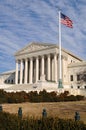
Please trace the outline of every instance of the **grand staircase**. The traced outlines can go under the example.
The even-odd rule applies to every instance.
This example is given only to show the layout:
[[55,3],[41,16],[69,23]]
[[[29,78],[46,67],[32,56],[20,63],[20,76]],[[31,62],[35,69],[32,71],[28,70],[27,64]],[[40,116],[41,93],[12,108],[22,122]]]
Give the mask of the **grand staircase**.
[[69,88],[58,89],[58,85],[55,83],[50,83],[46,82],[44,83],[38,82],[40,83],[35,84],[37,83],[31,84],[23,84],[19,85],[21,84],[15,85],[17,84],[11,85],[10,84],[8,85],[9,84],[5,85],[7,84],[1,85],[0,84],[0,89],[2,89],[7,92],[17,92],[24,91],[28,93],[28,92],[33,91],[37,91],[38,92],[43,90],[44,88],[47,92],[56,91],[58,94],[64,92],[65,91],[69,91],[70,94],[75,95],[82,95],[86,97],[86,89],[75,89],[77,88],[73,89]]
[[58,86],[57,88],[58,85],[55,83],[45,82],[41,82],[39,81],[38,83],[30,84],[19,84],[15,85],[17,84],[11,85],[7,85],[9,86],[2,88],[7,92],[16,92],[23,91],[27,92],[32,91],[37,91],[38,92],[43,90],[44,89],[48,91],[57,91]]
[[19,85],[12,85],[6,88],[4,88],[5,91],[10,92],[16,92],[23,91],[27,92],[32,91],[40,91],[40,88],[36,86],[34,85],[36,84],[31,85],[33,84],[21,84],[23,85],[17,84]]

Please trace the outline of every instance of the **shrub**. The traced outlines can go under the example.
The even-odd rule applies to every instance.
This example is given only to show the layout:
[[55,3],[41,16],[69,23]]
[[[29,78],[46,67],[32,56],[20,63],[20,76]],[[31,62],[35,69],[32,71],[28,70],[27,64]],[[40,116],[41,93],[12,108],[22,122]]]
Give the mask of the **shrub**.
[[40,91],[38,94],[37,91],[32,91],[28,93],[24,92],[25,91],[19,92],[15,92],[17,93],[11,92],[13,93],[8,93],[3,90],[0,90],[0,103],[14,103],[29,102],[52,102],[67,101],[79,101],[84,99],[84,96],[79,95],[75,96],[73,95],[69,95],[69,93],[70,92],[66,91],[65,92],[58,95],[57,94],[56,92],[47,92],[46,90]]
[[18,118],[18,116],[12,114],[6,113],[2,113],[1,111],[0,116],[0,130],[84,130],[86,129],[86,125],[83,122],[71,120],[59,119],[57,116],[56,118],[50,117],[37,119],[33,118],[28,118],[28,119],[26,118],[22,119]]

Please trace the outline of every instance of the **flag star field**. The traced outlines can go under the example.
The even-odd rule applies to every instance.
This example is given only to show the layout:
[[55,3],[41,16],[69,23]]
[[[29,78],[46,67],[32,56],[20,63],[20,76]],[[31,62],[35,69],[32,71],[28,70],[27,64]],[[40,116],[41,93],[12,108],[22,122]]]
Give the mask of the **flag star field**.
[[69,17],[72,20],[73,24],[73,28],[68,28],[62,24],[61,26],[62,36],[62,47],[76,55],[84,60],[86,60],[86,0],[0,0],[0,73],[11,70],[15,70],[15,58],[14,56],[15,52],[19,50],[31,42],[35,41],[36,42],[40,42],[58,44],[59,21],[59,17],[58,13],[60,7],[62,13]]

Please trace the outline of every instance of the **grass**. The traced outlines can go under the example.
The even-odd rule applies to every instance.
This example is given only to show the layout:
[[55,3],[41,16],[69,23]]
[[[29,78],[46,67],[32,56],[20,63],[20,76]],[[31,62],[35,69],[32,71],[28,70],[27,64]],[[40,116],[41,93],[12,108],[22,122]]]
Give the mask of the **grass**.
[[21,107],[22,107],[23,116],[28,117],[28,116],[31,117],[40,118],[42,115],[42,110],[45,108],[47,112],[47,115],[50,116],[63,118],[68,119],[74,119],[74,116],[76,111],[79,112],[80,116],[80,120],[84,122],[86,125],[86,101],[77,101],[75,102],[62,102],[46,103],[28,103],[12,104],[2,104],[3,110],[3,111],[16,114],[18,113],[18,108]]

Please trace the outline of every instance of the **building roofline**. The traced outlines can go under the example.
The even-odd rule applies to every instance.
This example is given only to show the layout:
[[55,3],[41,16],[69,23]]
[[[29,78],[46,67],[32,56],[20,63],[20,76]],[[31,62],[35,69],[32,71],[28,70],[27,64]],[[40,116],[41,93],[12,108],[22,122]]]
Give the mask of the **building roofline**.
[[86,66],[86,61],[81,61],[83,62],[72,63],[68,65],[68,68],[74,67],[85,66]]
[[[15,53],[14,56],[17,56],[19,52],[23,51],[25,49],[32,44],[35,45],[33,44],[40,45],[50,46],[50,48],[54,47],[59,48],[59,45],[50,43],[37,42],[30,42],[30,43],[26,45],[26,46]],[[63,51],[68,54],[81,61],[84,61],[82,59],[77,56],[76,56],[71,52],[70,52],[67,50],[62,48],[62,52]],[[44,47],[44,49],[45,49],[45,48]],[[46,47],[46,49],[47,49],[47,48]],[[39,50],[38,49],[38,51],[39,51]]]
[[0,74],[1,75],[10,74],[15,72],[15,70],[8,70],[10,71],[6,71]]

